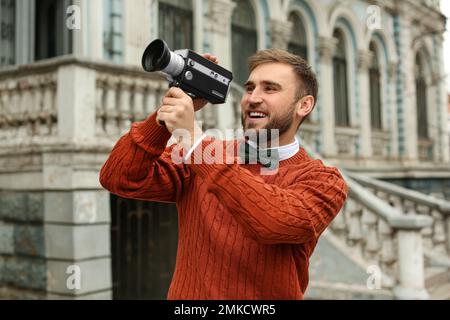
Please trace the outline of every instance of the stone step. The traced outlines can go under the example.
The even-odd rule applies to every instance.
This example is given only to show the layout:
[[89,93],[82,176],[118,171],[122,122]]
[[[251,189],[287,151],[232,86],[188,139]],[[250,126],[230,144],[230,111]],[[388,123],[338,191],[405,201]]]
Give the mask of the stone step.
[[448,269],[449,268],[439,267],[431,267],[425,269],[425,285],[427,289],[442,285],[450,282],[450,273]]
[[433,300],[450,300],[450,283],[446,283],[446,284],[441,285],[430,288],[428,291],[430,295],[430,299]]
[[304,295],[305,300],[393,300],[394,298],[393,294],[390,290],[382,289],[377,289],[371,290],[364,286],[344,283],[328,282],[320,282],[312,281]]

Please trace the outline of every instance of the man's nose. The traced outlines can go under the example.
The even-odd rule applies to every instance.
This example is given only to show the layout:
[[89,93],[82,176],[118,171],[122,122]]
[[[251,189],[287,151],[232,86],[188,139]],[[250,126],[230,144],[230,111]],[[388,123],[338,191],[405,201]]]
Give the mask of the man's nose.
[[260,90],[254,89],[248,97],[248,102],[251,104],[257,104],[262,102],[262,98],[259,91]]

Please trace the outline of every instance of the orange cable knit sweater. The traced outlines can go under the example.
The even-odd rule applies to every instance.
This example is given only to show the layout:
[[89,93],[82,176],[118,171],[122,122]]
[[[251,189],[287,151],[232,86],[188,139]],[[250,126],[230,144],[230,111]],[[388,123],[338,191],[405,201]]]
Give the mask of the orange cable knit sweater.
[[[322,161],[310,159],[303,149],[289,159],[281,161],[276,175],[260,175],[260,164],[178,164],[171,160],[172,146],[165,148],[171,135],[166,128],[156,125],[154,114],[142,122],[133,124],[131,130],[118,141],[100,172],[100,183],[112,193],[125,198],[164,202],[176,202],[179,216],[179,236],[176,266],[167,299],[302,299],[308,283],[308,273],[309,259],[316,245],[319,236],[330,223],[343,206],[348,190],[342,177],[336,168],[325,166]],[[199,147],[205,150],[213,144],[224,148],[225,142],[206,138]]]

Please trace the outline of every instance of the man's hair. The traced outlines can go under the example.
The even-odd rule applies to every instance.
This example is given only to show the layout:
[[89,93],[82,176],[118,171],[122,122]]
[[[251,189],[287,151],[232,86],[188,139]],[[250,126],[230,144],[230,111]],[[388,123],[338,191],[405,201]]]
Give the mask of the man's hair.
[[314,97],[314,101],[316,104],[318,91],[318,82],[316,76],[311,67],[306,60],[299,56],[280,49],[265,49],[257,52],[250,57],[248,61],[249,63],[249,69],[250,73],[257,67],[262,64],[276,62],[291,65],[299,81],[299,85],[296,97],[297,102],[301,98],[307,95],[310,95]]

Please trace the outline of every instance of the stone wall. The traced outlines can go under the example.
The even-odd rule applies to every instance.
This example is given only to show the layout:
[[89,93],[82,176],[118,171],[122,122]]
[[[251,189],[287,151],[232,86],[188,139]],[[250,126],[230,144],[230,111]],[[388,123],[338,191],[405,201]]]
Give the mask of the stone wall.
[[31,298],[37,298],[45,296],[47,281],[47,265],[45,257],[44,214],[44,197],[42,192],[22,192],[0,191],[0,289],[0,296],[9,297],[13,289],[22,289],[20,296]]

